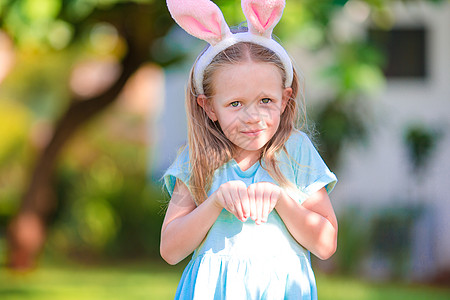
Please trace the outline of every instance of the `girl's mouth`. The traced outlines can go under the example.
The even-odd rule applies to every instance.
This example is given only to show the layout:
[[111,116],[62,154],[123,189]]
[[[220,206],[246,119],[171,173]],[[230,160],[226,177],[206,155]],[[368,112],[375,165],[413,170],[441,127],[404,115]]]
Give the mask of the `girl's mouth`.
[[253,136],[257,136],[265,130],[263,129],[255,129],[257,130],[253,130],[241,131],[241,133],[245,134],[245,135],[253,137]]

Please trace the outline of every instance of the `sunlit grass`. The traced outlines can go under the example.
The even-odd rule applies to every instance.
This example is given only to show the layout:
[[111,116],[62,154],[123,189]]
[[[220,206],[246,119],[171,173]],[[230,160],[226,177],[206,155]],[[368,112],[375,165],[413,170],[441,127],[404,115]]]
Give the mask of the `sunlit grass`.
[[395,300],[399,299],[416,300],[426,300],[430,299],[437,300],[446,300],[450,299],[450,288],[434,287],[414,284],[398,283],[372,283],[358,279],[336,276],[327,276],[318,274],[316,277],[318,288],[319,300],[327,299],[342,300]]
[[178,267],[165,266],[160,263],[145,263],[140,265],[136,264],[117,266],[88,266],[73,265],[69,266],[49,265],[42,266],[34,271],[27,273],[14,273],[4,269],[0,270],[0,299],[4,300],[13,299],[61,299],[65,300],[80,299],[173,299],[178,281],[181,276],[182,269]]
[[[184,264],[177,266],[170,266],[159,261],[142,263],[87,266],[68,264],[43,263],[39,268],[32,272],[26,273],[14,273],[3,268],[0,271],[0,299],[5,300],[52,299],[61,300],[81,299],[85,300],[118,299],[173,299],[175,292]],[[319,299],[324,300],[328,299],[365,300],[380,299],[384,300],[395,299],[406,299],[410,300],[423,299],[450,299],[450,289],[438,288],[423,286],[415,286],[403,284],[374,284],[355,279],[336,276],[327,276],[318,274],[317,279]]]

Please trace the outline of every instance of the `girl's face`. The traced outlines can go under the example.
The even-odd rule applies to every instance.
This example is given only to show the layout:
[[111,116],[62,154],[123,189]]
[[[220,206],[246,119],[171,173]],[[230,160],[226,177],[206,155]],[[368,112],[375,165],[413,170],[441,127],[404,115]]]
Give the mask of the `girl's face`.
[[197,102],[204,108],[211,120],[218,121],[225,135],[238,149],[239,156],[244,157],[248,155],[259,157],[261,148],[275,135],[280,123],[280,118],[292,93],[292,88],[283,88],[282,77],[279,68],[270,63],[256,62],[250,62],[228,65],[218,69],[213,75],[214,93],[211,100],[207,100],[204,95],[198,96]]

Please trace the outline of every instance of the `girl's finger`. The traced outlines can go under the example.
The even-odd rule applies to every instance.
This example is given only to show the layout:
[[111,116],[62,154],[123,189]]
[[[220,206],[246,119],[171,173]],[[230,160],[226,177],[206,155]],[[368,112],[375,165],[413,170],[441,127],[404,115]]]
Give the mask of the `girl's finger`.
[[221,189],[221,190],[223,197],[225,206],[224,207],[226,210],[235,215],[236,213],[236,212],[230,191],[229,185],[228,185]]
[[271,194],[270,203],[269,213],[274,209],[276,205],[281,194],[281,190],[278,186],[277,188],[273,189]]
[[233,204],[235,211],[234,215],[240,220],[243,221],[244,219],[241,202],[240,197],[239,189],[238,184],[233,184],[230,188],[229,192],[230,192],[231,201]]
[[240,201],[243,215],[243,221],[245,222],[250,215],[250,203],[246,185],[244,184],[240,186],[238,186],[238,192],[240,197]]
[[255,194],[256,212],[256,219],[255,221],[257,225],[261,224],[262,215],[263,205],[263,191],[261,187],[261,185],[256,185],[255,188]]
[[261,221],[263,222],[267,222],[269,211],[270,213],[271,199],[272,190],[270,189],[266,187],[263,192],[262,211]]
[[257,215],[257,211],[255,195],[255,187],[254,185],[250,185],[247,190],[248,198],[249,198],[250,210],[250,216],[252,220],[256,221]]

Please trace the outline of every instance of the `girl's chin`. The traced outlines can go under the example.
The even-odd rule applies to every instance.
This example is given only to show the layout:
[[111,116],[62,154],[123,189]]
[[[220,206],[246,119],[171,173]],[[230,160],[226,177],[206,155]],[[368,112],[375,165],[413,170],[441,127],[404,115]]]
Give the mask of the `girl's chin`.
[[250,143],[245,143],[237,144],[238,147],[243,150],[251,152],[260,151],[266,143],[260,142],[252,142]]
[[252,151],[250,152],[256,151],[260,151],[267,143],[270,139],[266,136],[261,135],[257,137],[243,138],[241,137],[237,139],[230,139],[231,142],[237,147],[246,151]]

